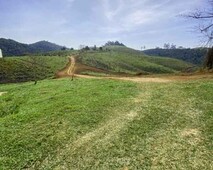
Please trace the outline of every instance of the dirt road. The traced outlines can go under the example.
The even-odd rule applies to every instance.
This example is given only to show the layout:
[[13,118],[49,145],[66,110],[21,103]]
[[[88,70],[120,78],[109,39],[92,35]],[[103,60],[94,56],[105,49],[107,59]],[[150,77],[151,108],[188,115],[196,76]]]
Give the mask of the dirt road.
[[68,59],[70,60],[69,65],[67,72],[68,75],[73,76],[74,76],[75,66],[75,60],[74,56],[72,56]]
[[[56,74],[56,78],[69,77],[74,77],[94,79],[107,79],[120,80],[138,82],[150,82],[163,83],[167,83],[173,81],[183,81],[192,80],[209,78],[213,78],[213,74],[205,74],[187,75],[167,75],[160,77],[162,76],[148,76],[144,77],[136,76],[132,77],[116,76],[112,76],[100,77],[87,75],[77,74],[75,71],[81,67],[82,70],[87,68],[82,68],[83,67],[78,65],[80,64],[76,64],[75,56],[70,56],[69,59],[67,66]],[[89,69],[96,69],[100,72],[101,71],[96,68],[92,68],[92,67]]]
[[69,61],[66,67],[60,71],[56,74],[56,78],[69,77],[78,77],[82,78],[99,79],[107,79],[122,80],[138,82],[168,82],[171,81],[163,78],[150,78],[134,77],[130,77],[114,76],[101,77],[85,75],[75,74],[75,69],[77,69],[75,58],[75,56],[70,56],[69,59]]
[[74,75],[75,69],[75,56],[70,56],[69,58],[69,62],[67,64],[63,69],[59,71],[55,74],[55,78],[71,77],[75,76]]

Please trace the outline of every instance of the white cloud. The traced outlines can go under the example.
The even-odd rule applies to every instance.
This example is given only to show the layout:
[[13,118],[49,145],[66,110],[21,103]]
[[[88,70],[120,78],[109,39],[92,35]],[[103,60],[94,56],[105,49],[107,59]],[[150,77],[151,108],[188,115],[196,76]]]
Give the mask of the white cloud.
[[104,31],[110,34],[133,31],[141,27],[144,27],[148,25],[153,24],[161,23],[165,21],[169,21],[172,18],[174,18],[183,11],[184,11],[189,8],[193,5],[201,3],[201,0],[195,0],[192,4],[191,0],[190,2],[185,2],[185,0],[181,0],[177,2],[171,1],[173,0],[163,0],[159,2],[153,1],[155,0],[113,0],[115,1],[107,0],[101,0],[103,7],[103,15],[107,20],[107,24],[104,26],[100,26],[100,30]]
[[128,15],[127,16],[124,21],[126,25],[133,25],[135,26],[140,25],[146,23],[150,21],[154,18],[154,15],[152,11],[144,11],[138,10],[134,12],[133,12]]
[[68,2],[72,3],[76,0],[65,0]]
[[113,1],[107,0],[102,0],[102,3],[104,15],[107,19],[111,21],[112,19],[113,21],[113,18],[121,12],[124,7],[124,5],[125,5],[123,0],[115,0],[112,5],[111,1],[112,2]]

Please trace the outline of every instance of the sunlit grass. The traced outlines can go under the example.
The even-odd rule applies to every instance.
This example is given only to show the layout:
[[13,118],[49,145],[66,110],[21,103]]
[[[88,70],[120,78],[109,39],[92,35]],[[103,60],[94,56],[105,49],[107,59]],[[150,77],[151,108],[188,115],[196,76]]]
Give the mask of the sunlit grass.
[[202,80],[182,82],[158,83],[138,83],[126,82],[115,80],[94,80],[76,79],[72,81],[68,79],[50,80],[41,81],[35,86],[31,83],[16,84],[10,85],[0,85],[0,92],[8,92],[0,96],[0,149],[0,169],[21,169],[25,168],[36,169],[132,169],[213,169],[212,156],[213,93],[213,80]]
[[82,63],[95,67],[96,67],[113,72],[121,72],[133,74],[141,73],[144,74],[151,74],[156,73],[154,74],[171,73],[176,73],[182,71],[183,71],[187,68],[193,66],[193,65],[180,60],[168,58],[156,57],[147,56],[141,52],[124,47],[109,47],[108,51],[106,51],[100,52],[102,51],[94,52],[85,52],[81,54],[79,58]]

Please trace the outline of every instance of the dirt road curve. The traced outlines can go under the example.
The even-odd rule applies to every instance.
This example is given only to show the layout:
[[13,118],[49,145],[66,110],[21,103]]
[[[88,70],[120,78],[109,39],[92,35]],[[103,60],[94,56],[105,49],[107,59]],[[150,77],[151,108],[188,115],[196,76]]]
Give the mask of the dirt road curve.
[[55,78],[69,77],[73,77],[74,76],[75,68],[75,56],[70,56],[69,59],[69,61],[65,67],[66,68],[64,68],[56,73],[55,76]]
[[57,73],[56,74],[56,78],[69,77],[74,77],[94,79],[107,79],[120,80],[138,82],[152,82],[161,83],[165,83],[173,81],[186,80],[193,80],[207,78],[213,78],[213,74],[189,75],[185,75],[183,76],[179,75],[175,76],[170,75],[166,75],[162,77],[131,77],[115,76],[111,76],[101,77],[85,75],[77,74],[76,75],[75,71],[80,68],[78,63],[77,65],[75,59],[76,56],[70,56],[69,59],[69,61],[65,68],[60,71]]
[[69,66],[67,72],[68,75],[73,76],[74,76],[75,64],[75,60],[74,56],[72,56],[68,59],[70,59]]

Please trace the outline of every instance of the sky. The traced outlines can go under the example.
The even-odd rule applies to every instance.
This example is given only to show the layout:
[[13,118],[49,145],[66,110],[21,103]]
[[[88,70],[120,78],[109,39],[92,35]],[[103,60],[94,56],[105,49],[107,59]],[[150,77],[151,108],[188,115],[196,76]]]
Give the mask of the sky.
[[67,46],[69,48],[73,47],[77,48],[81,45],[87,45],[91,46],[95,45],[99,46],[104,45],[108,40],[113,41],[117,40],[132,48],[139,49],[143,46],[149,48],[162,47],[164,43],[172,43],[178,46],[191,47],[196,47],[200,46],[200,35],[195,30],[196,23],[193,21],[180,16],[196,9],[205,8],[205,0],[0,0],[0,37],[12,39],[24,43],[33,43],[38,41],[45,40],[58,44]]

